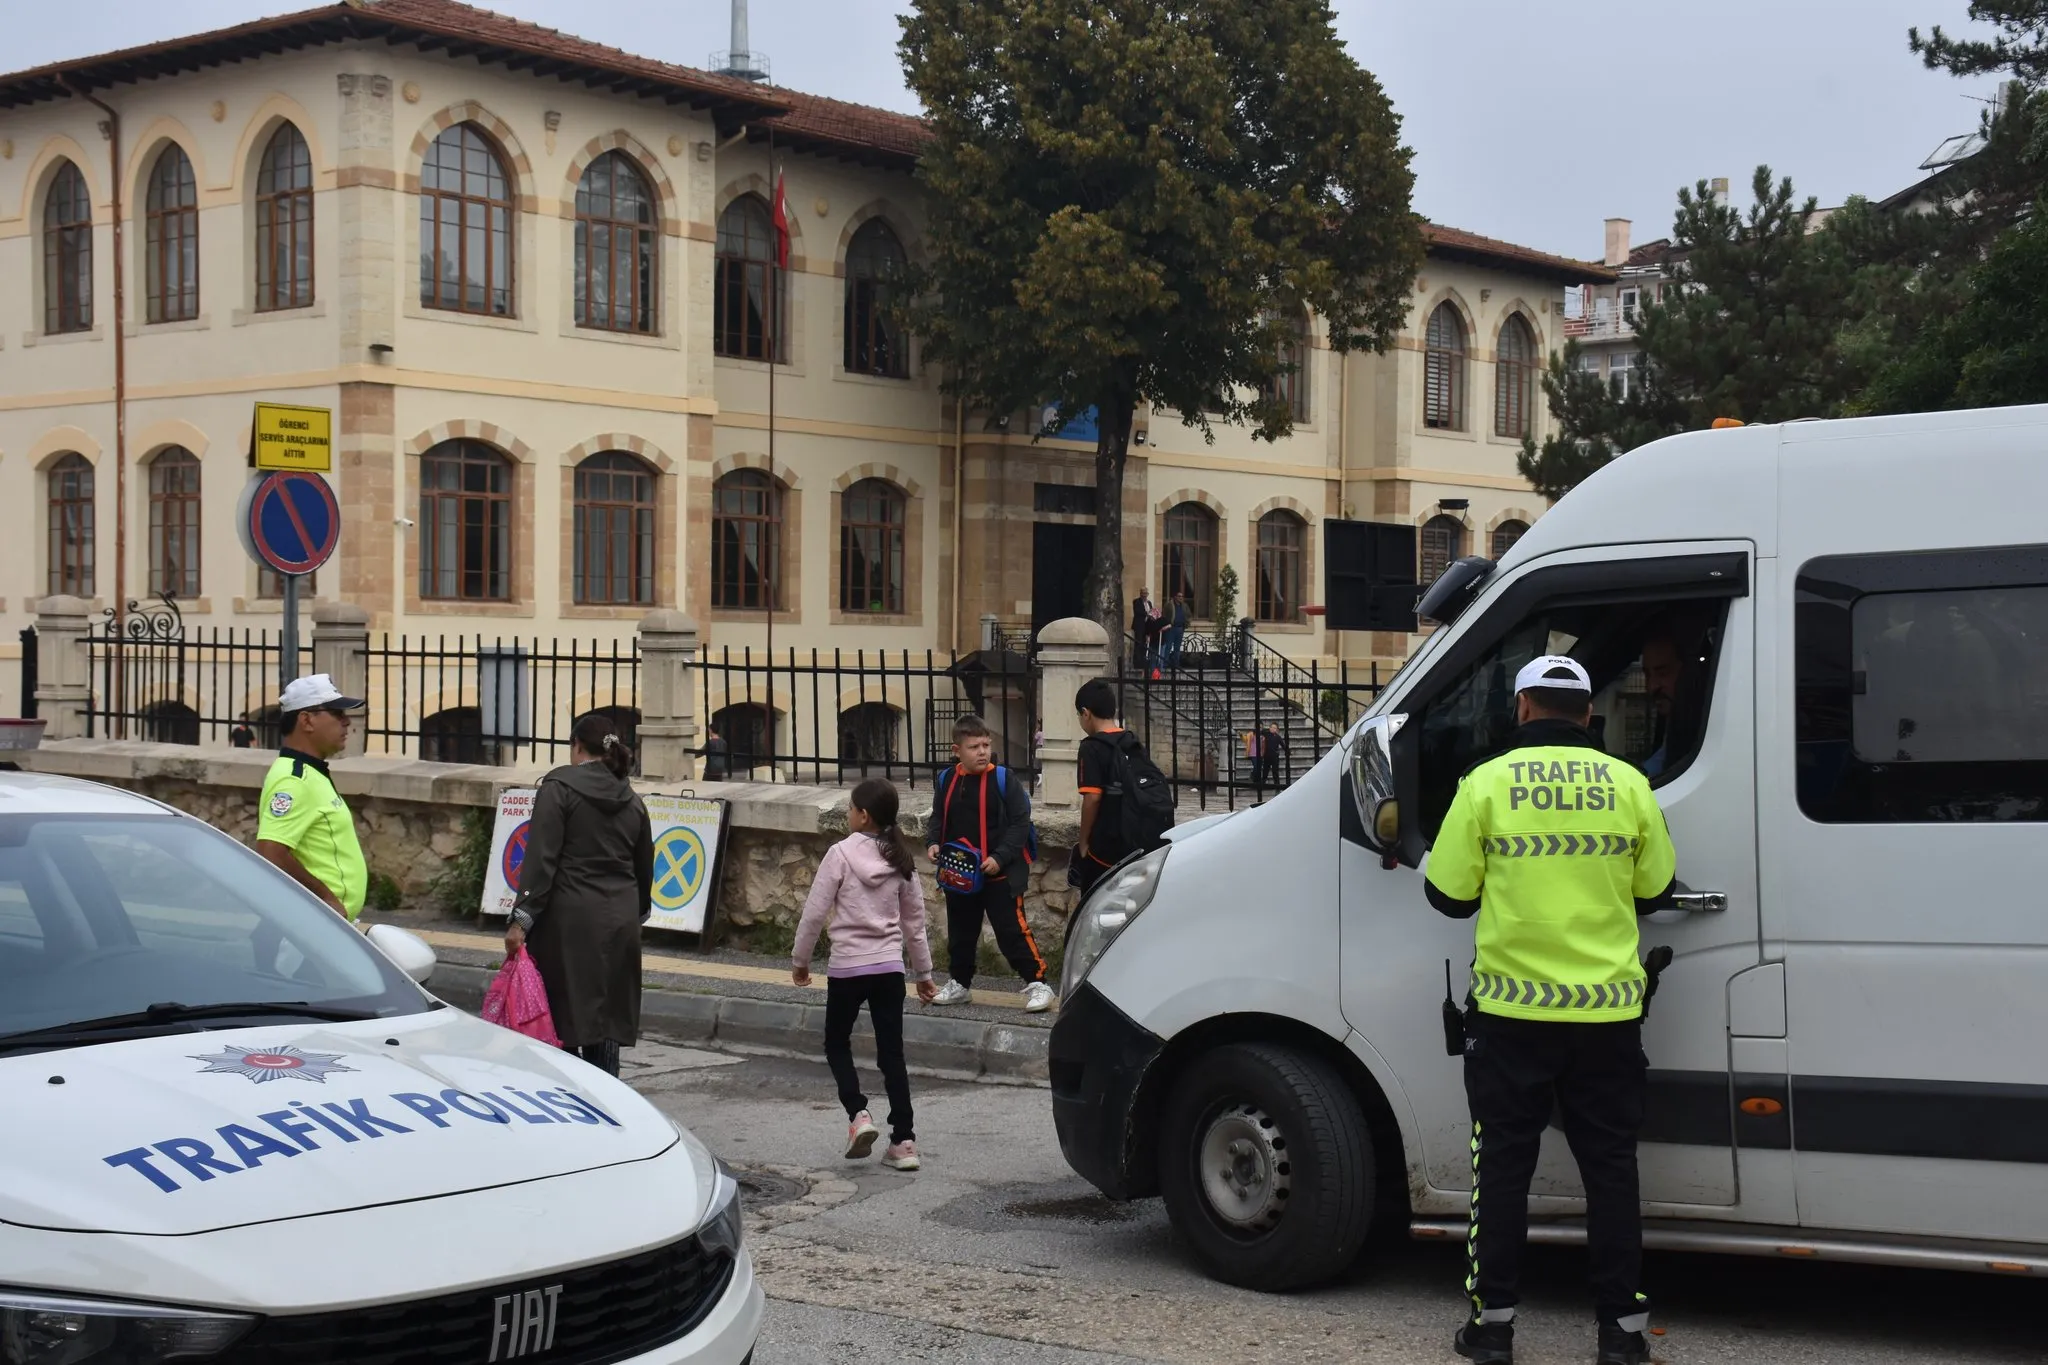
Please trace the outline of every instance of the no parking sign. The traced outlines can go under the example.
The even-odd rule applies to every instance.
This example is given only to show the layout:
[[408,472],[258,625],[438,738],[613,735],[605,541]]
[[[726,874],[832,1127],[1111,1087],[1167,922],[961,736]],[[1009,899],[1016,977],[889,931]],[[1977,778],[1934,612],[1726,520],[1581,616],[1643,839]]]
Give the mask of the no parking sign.
[[[644,797],[653,830],[653,866],[649,926],[703,934],[715,905],[718,871],[728,807],[723,801],[678,796],[652,795]],[[515,788],[500,792],[481,910],[486,916],[509,916],[517,900],[537,789]]]
[[495,821],[491,854],[486,871],[482,910],[485,915],[509,916],[517,898],[520,870],[523,864],[536,792],[533,788],[513,788],[500,793]]

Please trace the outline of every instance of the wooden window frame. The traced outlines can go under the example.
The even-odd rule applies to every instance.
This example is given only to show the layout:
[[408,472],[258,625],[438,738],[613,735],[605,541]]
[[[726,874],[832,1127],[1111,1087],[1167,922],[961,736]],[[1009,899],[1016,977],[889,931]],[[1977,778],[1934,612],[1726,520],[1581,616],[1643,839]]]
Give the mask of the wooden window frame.
[[[770,473],[752,468],[730,471],[714,483],[712,493],[711,556],[711,601],[714,609],[728,611],[783,611],[787,593],[782,563],[785,489]],[[754,581],[747,581],[748,550],[756,550]],[[760,498],[759,510],[744,504],[755,497]],[[767,599],[771,586],[774,599],[772,609]]]
[[[1418,582],[1424,589],[1433,584],[1450,565],[1464,554],[1466,528],[1456,518],[1441,514],[1425,521],[1418,533]],[[1440,547],[1432,544],[1433,537],[1441,541]]]
[[[1214,609],[1213,593],[1217,577],[1221,521],[1213,509],[1201,503],[1192,501],[1176,504],[1164,514],[1162,529],[1163,578],[1160,605],[1168,611],[1175,591],[1186,591],[1188,612],[1191,619],[1209,620]],[[1202,534],[1195,536],[1182,534],[1192,526],[1200,526]]]
[[171,446],[151,460],[148,473],[149,520],[148,591],[158,598],[192,600],[201,594],[202,546],[202,467],[198,458],[182,446]]
[[1279,624],[1299,624],[1304,618],[1302,596],[1305,590],[1306,521],[1288,509],[1276,509],[1263,515],[1256,524],[1256,581],[1254,587],[1255,620]]
[[[515,226],[517,221],[516,184],[507,170],[503,152],[475,123],[463,122],[446,129],[434,139],[422,161],[420,175],[421,307],[482,316],[517,317]],[[442,228],[451,209],[455,249],[451,297],[446,296]],[[483,261],[481,298],[472,301],[469,288],[472,236],[482,245]],[[452,167],[442,163],[451,150],[456,161]]]
[[278,311],[310,306],[315,300],[315,237],[313,177],[309,146],[296,126],[286,121],[275,130],[266,146],[259,172],[256,197],[256,244],[255,311]]
[[849,244],[846,265],[843,368],[846,372],[881,378],[908,379],[910,375],[908,339],[901,326],[888,316],[909,261],[896,234],[885,219],[872,218],[857,230]]
[[146,290],[146,320],[152,324],[194,320],[199,316],[199,228],[196,181],[189,157],[177,143],[171,143],[159,154],[151,169],[145,198]]
[[77,165],[66,159],[56,172],[45,195],[43,231],[44,277],[44,333],[50,335],[90,331],[93,326],[93,211],[89,187]]
[[888,616],[905,614],[907,598],[907,534],[909,499],[905,491],[884,479],[868,478],[852,484],[841,496],[839,609],[846,614]]
[[72,452],[59,458],[46,472],[48,542],[46,556],[48,593],[90,599],[96,590],[95,538],[96,534],[95,469],[83,456]]
[[[757,195],[747,194],[734,199],[721,214],[716,235],[714,266],[714,355],[726,358],[787,363],[782,324],[781,273],[776,264],[776,240],[771,214]],[[756,317],[747,306],[757,284],[765,305]]]
[[[419,596],[422,601],[511,602],[515,567],[513,536],[515,472],[511,459],[482,442],[458,438],[436,445],[422,455],[420,466],[419,559]],[[452,590],[443,590],[438,551],[446,534],[455,540]],[[465,473],[472,469],[488,469],[485,488],[468,488]],[[435,473],[443,465],[457,470],[453,488],[440,486]],[[467,568],[471,537],[479,537],[481,568]],[[440,516],[443,503],[452,505],[452,524],[444,530]]]
[[[572,600],[575,605],[614,606],[651,606],[655,602],[656,549],[657,471],[627,452],[603,451],[585,458],[573,470]],[[616,572],[614,549],[619,535],[628,537],[627,557],[631,566],[623,576]],[[625,481],[632,496],[618,497],[619,481]],[[605,486],[594,493],[593,485],[601,478]]]
[[1294,318],[1290,338],[1281,348],[1279,359],[1282,371],[1261,387],[1261,399],[1270,402],[1277,399],[1287,405],[1292,422],[1303,425],[1310,421],[1310,359],[1312,355],[1311,332],[1306,316],[1297,314]]
[[[574,323],[581,328],[652,336],[658,328],[659,218],[650,180],[631,158],[616,149],[595,159],[580,177],[576,194]],[[601,284],[606,302],[594,308]],[[601,174],[605,179],[601,188],[595,181]]]
[[1468,343],[1463,319],[1454,305],[1445,301],[1431,313],[1426,329],[1424,362],[1423,415],[1425,428],[1433,430],[1466,431],[1466,404]]
[[1530,528],[1528,524],[1518,519],[1509,519],[1501,523],[1492,530],[1489,537],[1490,557],[1498,562]]

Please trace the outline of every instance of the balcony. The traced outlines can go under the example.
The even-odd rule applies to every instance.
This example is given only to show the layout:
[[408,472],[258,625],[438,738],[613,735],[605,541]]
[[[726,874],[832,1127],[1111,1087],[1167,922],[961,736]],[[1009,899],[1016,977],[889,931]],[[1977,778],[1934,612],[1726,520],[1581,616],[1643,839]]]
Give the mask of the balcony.
[[1566,337],[1586,341],[1608,341],[1629,339],[1635,335],[1638,314],[1633,309],[1623,312],[1616,310],[1603,299],[1590,316],[1566,317],[1563,323],[1563,332]]

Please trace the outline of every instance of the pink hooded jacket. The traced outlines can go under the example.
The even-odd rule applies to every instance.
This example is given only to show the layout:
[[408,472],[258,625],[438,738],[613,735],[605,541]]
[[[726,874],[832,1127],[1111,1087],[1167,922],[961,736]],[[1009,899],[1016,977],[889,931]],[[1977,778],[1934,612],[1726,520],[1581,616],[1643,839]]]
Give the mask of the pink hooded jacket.
[[929,981],[933,972],[926,933],[926,909],[921,886],[915,877],[907,879],[889,865],[878,842],[872,835],[856,833],[835,844],[824,856],[800,919],[793,947],[793,965],[808,966],[820,933],[830,927],[831,947],[828,974],[859,974],[861,969],[902,968],[907,944],[910,982]]

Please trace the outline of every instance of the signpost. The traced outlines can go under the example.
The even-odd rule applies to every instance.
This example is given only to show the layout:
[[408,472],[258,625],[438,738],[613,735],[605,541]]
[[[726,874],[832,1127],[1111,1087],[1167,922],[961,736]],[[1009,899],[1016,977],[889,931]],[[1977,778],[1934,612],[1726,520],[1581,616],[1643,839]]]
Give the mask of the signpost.
[[253,465],[260,470],[293,470],[305,472],[327,472],[331,470],[331,411],[327,409],[264,403],[256,403],[253,424]]
[[340,533],[340,508],[332,490],[320,475],[292,469],[258,475],[245,489],[237,517],[238,531],[249,556],[277,572],[283,580],[283,617],[280,689],[295,679],[298,660],[298,615],[300,579],[316,570],[333,555]]

